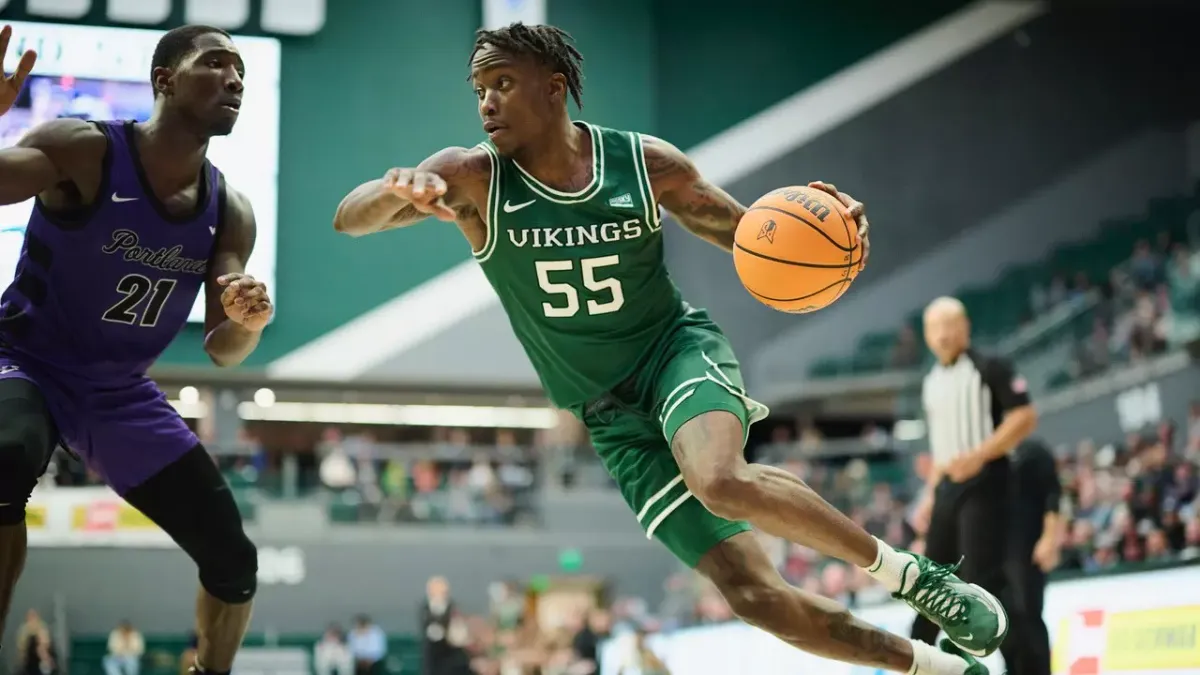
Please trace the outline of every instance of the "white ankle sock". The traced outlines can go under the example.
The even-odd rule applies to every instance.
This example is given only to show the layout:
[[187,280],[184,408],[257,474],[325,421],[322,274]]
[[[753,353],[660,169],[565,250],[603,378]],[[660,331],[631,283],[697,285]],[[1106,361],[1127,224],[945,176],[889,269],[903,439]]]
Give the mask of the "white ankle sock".
[[943,652],[938,648],[918,640],[912,640],[913,654],[913,665],[906,675],[962,675],[970,664],[964,658]]
[[877,557],[871,566],[864,568],[871,577],[878,581],[891,593],[902,593],[908,591],[918,575],[915,559],[911,554],[898,552],[886,543],[876,538],[878,549]]

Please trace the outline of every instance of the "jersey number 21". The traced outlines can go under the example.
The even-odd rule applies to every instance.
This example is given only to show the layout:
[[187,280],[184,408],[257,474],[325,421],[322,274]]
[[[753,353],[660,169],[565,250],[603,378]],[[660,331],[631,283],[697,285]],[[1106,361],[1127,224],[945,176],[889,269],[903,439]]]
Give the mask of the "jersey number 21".
[[[575,270],[575,261],[571,260],[541,261],[534,262],[540,288],[548,294],[563,297],[561,302],[542,302],[544,316],[552,318],[565,318],[577,315],[581,309],[578,288],[570,283],[553,280],[563,278]],[[595,293],[607,292],[612,298],[606,301],[586,300],[587,315],[600,315],[612,313],[621,309],[625,300],[621,283],[615,277],[599,277],[598,270],[620,264],[619,255],[614,255],[578,260],[583,288]]]

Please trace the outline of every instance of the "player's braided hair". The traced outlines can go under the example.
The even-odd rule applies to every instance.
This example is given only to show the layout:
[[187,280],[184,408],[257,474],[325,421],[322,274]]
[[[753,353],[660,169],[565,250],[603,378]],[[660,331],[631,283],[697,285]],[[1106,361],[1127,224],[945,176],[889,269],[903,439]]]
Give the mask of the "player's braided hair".
[[515,55],[524,55],[533,57],[540,63],[562,73],[566,78],[570,94],[578,107],[582,109],[583,74],[582,69],[583,56],[573,44],[573,37],[562,29],[548,25],[528,25],[519,22],[494,30],[479,29],[476,33],[476,40],[468,62],[472,62],[477,52],[487,44]]

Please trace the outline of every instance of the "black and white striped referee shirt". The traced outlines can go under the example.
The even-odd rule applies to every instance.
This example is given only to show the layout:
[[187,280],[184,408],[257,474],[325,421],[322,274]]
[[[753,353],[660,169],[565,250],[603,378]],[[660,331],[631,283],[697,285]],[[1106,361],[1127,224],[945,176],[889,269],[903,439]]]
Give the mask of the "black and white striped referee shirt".
[[984,356],[970,348],[949,365],[937,363],[923,380],[922,395],[931,453],[935,466],[943,467],[959,456],[980,446],[994,431],[1010,410],[1030,404],[1026,381],[1014,372],[1012,365],[1006,359]]

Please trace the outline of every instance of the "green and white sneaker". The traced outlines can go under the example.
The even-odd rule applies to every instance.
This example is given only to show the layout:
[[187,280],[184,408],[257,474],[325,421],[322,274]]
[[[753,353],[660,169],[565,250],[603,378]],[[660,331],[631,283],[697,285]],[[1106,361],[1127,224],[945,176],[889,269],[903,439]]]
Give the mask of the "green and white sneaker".
[[964,652],[952,642],[947,639],[943,639],[939,645],[940,649],[944,652],[964,659],[968,665],[963,675],[989,675],[989,670],[986,665],[982,664],[972,656]]
[[[923,556],[913,555],[918,574],[910,583],[907,578],[902,591],[894,595],[942,629],[953,643],[968,655],[980,657],[990,655],[1000,646],[1008,632],[1008,615],[996,597],[977,585],[964,582],[955,575],[959,565],[941,565]],[[911,573],[906,570],[905,578]]]

